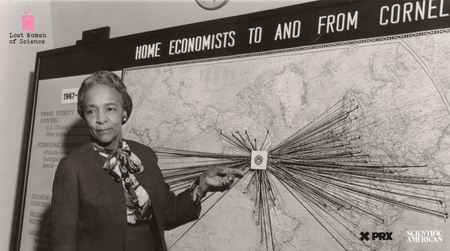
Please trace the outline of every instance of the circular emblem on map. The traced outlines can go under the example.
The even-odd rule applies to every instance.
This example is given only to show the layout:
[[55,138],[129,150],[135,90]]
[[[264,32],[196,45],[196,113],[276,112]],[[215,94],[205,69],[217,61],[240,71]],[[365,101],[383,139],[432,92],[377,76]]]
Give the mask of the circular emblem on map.
[[261,155],[257,155],[254,160],[254,163],[257,165],[261,165],[263,162],[263,157]]

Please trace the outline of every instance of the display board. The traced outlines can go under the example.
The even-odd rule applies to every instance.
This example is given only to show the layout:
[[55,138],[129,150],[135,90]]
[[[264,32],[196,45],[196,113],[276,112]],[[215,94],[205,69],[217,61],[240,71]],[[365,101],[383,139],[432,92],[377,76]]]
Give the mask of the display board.
[[[450,3],[444,0],[398,1],[321,1],[251,14],[155,31],[38,53],[36,66],[35,95],[23,197],[20,250],[51,250],[50,219],[49,215],[53,175],[60,159],[86,140],[90,133],[76,112],[76,90],[87,75],[98,70],[110,70],[122,77],[134,102],[133,114],[123,128],[123,136],[154,148],[165,178],[175,193],[184,189],[198,172],[217,164],[242,169],[246,173],[228,190],[211,193],[204,199],[201,219],[165,233],[169,250],[446,250],[450,244],[450,226],[447,221],[450,196],[450,82]],[[251,157],[255,152],[268,154],[260,161]],[[262,162],[267,163],[267,168],[251,169]]]

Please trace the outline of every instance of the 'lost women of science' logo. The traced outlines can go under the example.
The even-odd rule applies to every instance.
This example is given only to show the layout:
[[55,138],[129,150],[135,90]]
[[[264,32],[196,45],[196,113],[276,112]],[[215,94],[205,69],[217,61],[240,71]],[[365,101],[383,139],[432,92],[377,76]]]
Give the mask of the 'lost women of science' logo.
[[407,242],[443,242],[443,231],[431,230],[414,230],[410,231],[407,231]]
[[29,15],[32,9],[28,7],[30,6],[26,6],[26,11],[23,13],[26,15],[20,15],[22,22],[22,30],[31,32],[9,32],[9,44],[16,45],[16,44],[25,45],[42,45],[46,43],[47,34],[43,33],[36,33],[31,31],[35,30],[35,15]]

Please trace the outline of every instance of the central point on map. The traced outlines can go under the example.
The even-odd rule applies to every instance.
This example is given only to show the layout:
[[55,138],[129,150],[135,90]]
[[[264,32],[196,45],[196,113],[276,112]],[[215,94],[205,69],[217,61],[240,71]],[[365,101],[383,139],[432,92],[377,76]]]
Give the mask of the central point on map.
[[267,168],[268,151],[252,151],[251,160],[251,169],[264,170],[268,169]]

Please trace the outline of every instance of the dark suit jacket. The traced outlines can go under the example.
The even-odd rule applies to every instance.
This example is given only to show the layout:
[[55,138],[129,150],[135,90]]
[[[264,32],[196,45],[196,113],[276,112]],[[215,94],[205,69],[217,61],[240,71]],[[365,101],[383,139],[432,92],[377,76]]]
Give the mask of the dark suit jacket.
[[[122,184],[115,182],[106,170],[102,169],[105,158],[98,154],[88,142],[61,160],[59,164],[54,178],[52,202],[52,245],[54,251],[78,250],[86,251],[90,250],[99,251],[121,251],[125,250],[125,243],[130,240],[126,230],[131,227],[127,224],[124,190]],[[183,192],[176,196],[170,191],[168,186],[164,181],[160,170],[157,164],[157,158],[154,152],[148,147],[133,141],[126,140],[132,152],[137,155],[144,165],[144,172],[135,175],[150,197],[154,212],[153,217],[155,229],[153,236],[157,236],[154,242],[162,244],[161,250],[167,250],[164,239],[164,230],[173,228],[198,218],[201,208],[193,203],[189,190]]]

